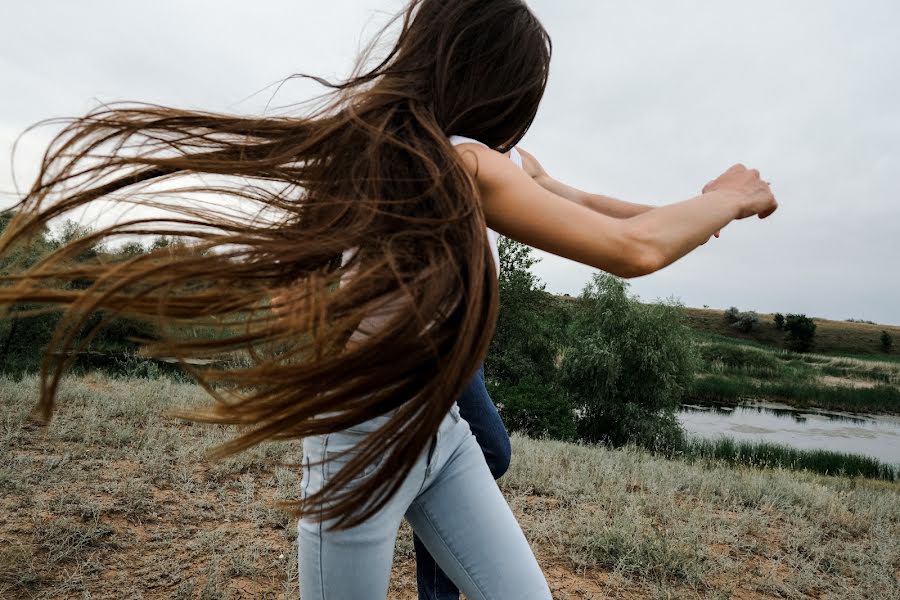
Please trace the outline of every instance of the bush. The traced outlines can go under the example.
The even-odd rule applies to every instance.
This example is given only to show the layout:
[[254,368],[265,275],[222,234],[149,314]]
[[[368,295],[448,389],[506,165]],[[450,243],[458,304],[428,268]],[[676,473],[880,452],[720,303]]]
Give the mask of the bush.
[[886,331],[882,331],[880,338],[880,346],[882,351],[886,353],[890,353],[893,347],[893,340],[891,335]]
[[783,330],[785,325],[785,319],[784,315],[780,313],[776,313],[774,316],[774,323],[777,330]]
[[732,327],[743,333],[750,333],[755,329],[759,322],[759,317],[757,313],[752,311],[744,312],[739,314],[736,321],[730,324]]
[[741,332],[746,333],[752,332],[759,322],[759,317],[757,313],[753,311],[742,312],[736,307],[732,306],[724,312],[724,319],[727,324]]
[[585,442],[619,444],[635,443],[654,450],[674,449],[680,442],[682,433],[674,414],[692,383],[700,360],[689,329],[684,324],[682,305],[674,303],[642,304],[627,293],[627,283],[611,275],[596,275],[585,289],[575,307],[560,368],[560,383],[568,393],[577,414],[578,434]]
[[786,341],[787,347],[796,352],[806,352],[814,348],[816,325],[811,319],[805,315],[788,314],[785,321]]
[[524,379],[533,377],[549,381],[555,377],[554,360],[557,352],[556,338],[564,324],[554,322],[547,315],[564,316],[563,312],[557,309],[555,299],[544,291],[544,284],[529,269],[539,260],[532,255],[533,250],[528,246],[507,238],[501,238],[499,244],[501,267],[499,276],[500,304],[497,324],[485,364],[485,376],[506,386],[514,386]]
[[[17,374],[33,371],[38,369],[52,335],[60,324],[65,309],[31,304],[19,304],[9,307],[8,314],[0,316],[0,371]],[[64,243],[83,238],[91,231],[72,221],[66,221],[55,236],[45,227],[0,257],[0,275],[9,275],[21,272],[37,264]],[[158,328],[149,322],[128,317],[118,316],[109,321],[97,333],[86,350],[105,352],[132,353],[137,349],[136,339],[154,340],[159,338]],[[69,260],[75,267],[81,262],[121,259],[137,255],[145,251],[141,244],[132,241],[116,252],[105,251],[102,246],[94,246],[87,243]],[[83,327],[77,334],[76,340],[81,340],[104,319],[105,314],[98,311],[91,314]],[[0,233],[7,227],[14,213],[8,210],[0,215]],[[72,288],[85,288],[92,282],[79,279],[69,283]],[[45,310],[39,314],[34,313],[39,310]]]
[[777,371],[782,369],[782,364],[772,352],[735,343],[715,342],[699,346],[700,357],[708,364],[717,362],[730,369],[744,369]]
[[529,378],[509,387],[488,380],[488,389],[493,400],[499,405],[501,415],[507,428],[511,431],[519,432],[533,438],[548,438],[565,441],[574,441],[577,436],[574,411],[564,391],[552,383],[534,378]]

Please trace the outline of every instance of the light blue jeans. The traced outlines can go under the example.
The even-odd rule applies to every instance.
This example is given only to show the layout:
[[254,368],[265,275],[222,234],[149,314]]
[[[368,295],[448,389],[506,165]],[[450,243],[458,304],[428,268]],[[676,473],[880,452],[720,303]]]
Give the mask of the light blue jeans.
[[[466,421],[460,417],[458,408],[455,404],[443,421],[430,446],[423,451],[398,492],[385,507],[369,520],[349,530],[328,531],[329,523],[309,518],[301,519],[298,526],[299,575],[302,600],[384,600],[387,596],[395,543],[401,522],[404,516],[441,568],[470,600],[552,600],[549,587],[529,545],[489,470],[482,452]],[[389,418],[382,416],[341,432],[306,438],[304,442],[303,497],[313,493],[349,459],[348,455],[320,464],[316,463],[352,448]],[[371,476],[378,464],[372,464],[354,483]]]

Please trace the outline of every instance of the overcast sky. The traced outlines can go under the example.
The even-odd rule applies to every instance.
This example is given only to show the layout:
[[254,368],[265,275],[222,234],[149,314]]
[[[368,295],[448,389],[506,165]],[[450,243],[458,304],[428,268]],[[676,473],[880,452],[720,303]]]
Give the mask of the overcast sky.
[[[646,300],[676,296],[688,305],[793,312],[834,319],[859,318],[900,325],[900,3],[895,0],[757,0],[753,2],[726,0],[532,0],[531,5],[552,35],[555,51],[549,88],[536,123],[522,146],[538,156],[552,176],[587,190],[654,205],[686,199],[736,161],[759,169],[771,183],[782,208],[768,220],[749,219],[733,223],[716,239],[665,270],[633,281],[633,290]],[[261,112],[273,95],[270,85],[297,71],[337,77],[347,73],[361,42],[404,3],[394,0],[157,0],[150,2],[108,0],[6,2],[0,34],[0,193],[13,192],[9,156],[13,142],[26,126],[46,117],[79,115],[102,101],[143,100],[190,108],[247,113]],[[593,269],[546,255],[537,270],[552,292],[578,294]],[[21,182],[28,182],[49,132],[37,132],[20,141],[15,168]],[[286,105],[309,97],[315,88],[294,82],[280,89],[273,105]],[[9,206],[12,196],[2,195],[0,206]]]

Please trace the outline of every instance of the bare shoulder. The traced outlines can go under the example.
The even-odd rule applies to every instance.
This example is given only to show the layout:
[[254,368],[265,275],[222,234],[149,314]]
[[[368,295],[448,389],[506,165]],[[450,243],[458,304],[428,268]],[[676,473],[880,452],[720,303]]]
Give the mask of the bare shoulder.
[[475,143],[462,143],[454,146],[462,160],[467,171],[478,183],[481,188],[489,188],[499,184],[509,183],[511,178],[516,179],[525,174],[504,155],[483,145]]

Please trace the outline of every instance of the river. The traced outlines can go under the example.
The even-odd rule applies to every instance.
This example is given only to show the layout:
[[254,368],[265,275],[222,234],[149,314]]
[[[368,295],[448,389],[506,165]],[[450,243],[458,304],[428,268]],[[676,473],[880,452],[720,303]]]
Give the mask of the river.
[[900,465],[900,417],[887,415],[858,414],[812,409],[798,409],[775,403],[759,403],[734,407],[717,406],[683,405],[676,416],[689,435],[714,438],[722,434],[740,440],[762,441],[782,444],[801,449],[820,449],[871,456],[887,463]]

